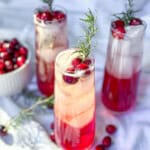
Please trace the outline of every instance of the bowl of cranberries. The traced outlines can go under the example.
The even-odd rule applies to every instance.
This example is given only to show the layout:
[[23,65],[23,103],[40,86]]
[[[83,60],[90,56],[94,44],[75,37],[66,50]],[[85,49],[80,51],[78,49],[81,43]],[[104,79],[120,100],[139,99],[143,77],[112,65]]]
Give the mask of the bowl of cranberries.
[[15,38],[14,39],[8,40],[1,40],[0,43],[0,96],[11,96],[20,93],[27,85],[31,79],[32,74],[31,73],[31,52]]

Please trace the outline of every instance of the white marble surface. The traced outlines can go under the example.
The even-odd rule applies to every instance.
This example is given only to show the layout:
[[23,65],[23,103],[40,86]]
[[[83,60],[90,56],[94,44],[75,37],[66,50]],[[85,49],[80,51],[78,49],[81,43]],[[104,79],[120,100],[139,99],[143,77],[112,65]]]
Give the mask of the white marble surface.
[[[104,129],[105,125],[109,123],[113,123],[117,125],[118,129],[117,133],[114,137],[114,143],[110,149],[111,150],[150,150],[150,118],[149,120],[150,112],[150,99],[149,101],[150,93],[150,56],[149,49],[150,45],[149,41],[150,35],[150,0],[135,0],[135,7],[141,10],[138,14],[147,24],[147,28],[144,43],[145,43],[143,61],[143,71],[139,87],[139,98],[136,107],[132,111],[117,115],[110,112],[106,110],[100,102],[100,92],[103,76],[103,71],[107,46],[108,37],[109,31],[109,24],[111,20],[111,15],[117,12],[124,10],[124,4],[128,1],[122,0],[105,0],[106,1],[98,0],[78,0],[74,1],[70,0],[55,0],[55,4],[61,5],[67,10],[68,14],[68,31],[70,46],[74,46],[76,42],[77,37],[81,32],[83,27],[78,21],[79,19],[87,9],[90,8],[97,11],[98,23],[99,30],[96,39],[97,43],[97,47],[94,51],[96,62],[96,75],[97,115],[97,129],[95,141],[94,145],[100,143],[101,139],[105,134]],[[0,39],[6,38],[17,37],[24,42],[29,45],[30,49],[34,52],[34,39],[33,14],[34,9],[42,4],[40,0],[0,0]],[[53,118],[53,111],[46,111],[45,113],[41,112],[36,119],[45,127],[46,131],[50,132],[49,125]],[[10,115],[15,115],[17,112],[18,106],[14,105],[5,101],[6,97],[0,97],[0,106]],[[33,80],[29,86],[29,88],[38,90],[35,81],[34,77]],[[15,102],[21,101],[21,96],[13,98]],[[12,98],[6,98],[10,101]],[[4,150],[0,146],[0,150]],[[11,148],[7,148],[7,150],[11,150]]]

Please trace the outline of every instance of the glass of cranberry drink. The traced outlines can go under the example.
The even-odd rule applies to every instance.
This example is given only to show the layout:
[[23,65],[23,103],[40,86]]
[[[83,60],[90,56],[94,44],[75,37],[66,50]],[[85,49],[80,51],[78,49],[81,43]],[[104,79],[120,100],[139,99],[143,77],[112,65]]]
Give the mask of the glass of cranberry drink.
[[66,150],[82,150],[90,148],[94,140],[95,132],[95,89],[94,78],[95,80],[94,73],[95,73],[94,68],[94,59],[91,55],[91,40],[96,32],[95,24],[95,20],[94,16],[90,10],[86,15],[85,21],[87,24],[87,29],[85,32],[85,36],[80,42],[78,48],[73,48],[62,52],[57,55],[55,65],[55,102],[54,107],[55,121],[54,125],[55,137],[57,144],[61,147]]
[[[140,73],[141,71],[141,65],[143,50],[143,39],[146,27],[145,23],[141,19],[137,18],[132,14],[128,15],[130,17],[125,19],[123,18],[113,20],[111,24],[110,37],[108,45],[108,48],[105,68],[104,77],[102,88],[102,100],[105,106],[110,109],[114,111],[127,111],[135,105],[137,98],[138,86]],[[130,7],[131,11],[133,10]]]
[[44,7],[42,8],[37,10],[34,15],[35,31],[35,36],[36,56],[36,74],[38,87],[41,92],[42,93],[47,96],[49,96],[53,94],[54,90],[54,62],[57,54],[68,47],[67,30],[67,17],[65,11],[61,8],[53,8],[51,11],[48,7]]
[[57,143],[65,149],[69,150],[74,149],[82,150],[85,148],[89,147],[92,143],[94,139],[95,123],[95,98],[94,75],[94,62],[90,57],[83,61],[79,56],[74,53],[75,50],[71,49],[60,53],[56,59],[55,73],[56,77],[55,84],[55,126],[55,136]]

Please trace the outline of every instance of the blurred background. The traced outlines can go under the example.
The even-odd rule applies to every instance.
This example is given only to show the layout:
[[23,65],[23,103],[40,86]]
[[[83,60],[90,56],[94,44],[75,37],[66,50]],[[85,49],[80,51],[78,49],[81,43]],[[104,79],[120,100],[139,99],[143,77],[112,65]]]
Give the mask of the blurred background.
[[[54,5],[59,5],[65,8],[68,14],[68,32],[70,47],[75,46],[77,42],[78,36],[82,34],[82,30],[83,26],[79,20],[82,16],[89,8],[94,11],[97,16],[97,20],[99,30],[96,38],[95,38],[97,46],[95,50],[97,67],[102,69],[104,66],[106,50],[107,50],[107,44],[109,33],[109,28],[110,22],[114,13],[122,12],[125,8],[128,0],[104,0],[106,1],[100,0],[74,0],[76,1],[68,0],[54,0]],[[35,8],[41,7],[44,3],[40,0],[0,0],[0,39],[3,39],[15,37],[19,38],[22,41],[28,44],[34,53],[34,32],[33,15]],[[149,50],[150,44],[149,46],[150,30],[150,0],[134,0],[134,5],[136,10],[140,10],[136,15],[140,17],[147,23],[147,27],[145,39],[145,44],[143,64],[148,70],[150,67],[150,55]]]

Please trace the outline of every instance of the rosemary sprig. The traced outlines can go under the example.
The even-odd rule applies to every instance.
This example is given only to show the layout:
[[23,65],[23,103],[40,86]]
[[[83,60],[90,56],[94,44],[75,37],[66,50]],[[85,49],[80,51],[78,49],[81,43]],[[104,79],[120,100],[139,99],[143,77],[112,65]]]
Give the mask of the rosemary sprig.
[[53,0],[43,0],[44,3],[48,4],[50,12],[51,10],[52,12],[52,6]]
[[15,116],[10,119],[6,124],[6,125],[3,126],[6,127],[2,130],[7,132],[8,131],[10,127],[16,127],[22,123],[24,121],[28,119],[31,119],[32,118],[34,114],[33,112],[36,107],[40,105],[49,105],[47,104],[52,105],[54,104],[54,97],[52,94],[52,96],[45,98],[46,99],[40,98],[38,99],[37,102],[30,106],[29,108],[23,109],[18,113],[19,114]]
[[127,8],[125,12],[117,13],[119,14],[114,14],[115,17],[119,19],[124,21],[125,25],[129,25],[130,21],[130,20],[134,18],[134,14],[138,11],[134,10],[133,11],[133,7],[134,5],[133,0],[128,0],[128,4]]
[[79,50],[77,51],[83,60],[87,58],[89,55],[92,49],[91,43],[92,39],[95,35],[97,31],[96,23],[96,19],[93,14],[91,10],[89,8],[89,11],[84,15],[87,16],[83,19],[80,20],[83,21],[85,24],[86,22],[87,27],[84,32],[85,32],[85,34],[82,40],[80,40],[77,47]]

